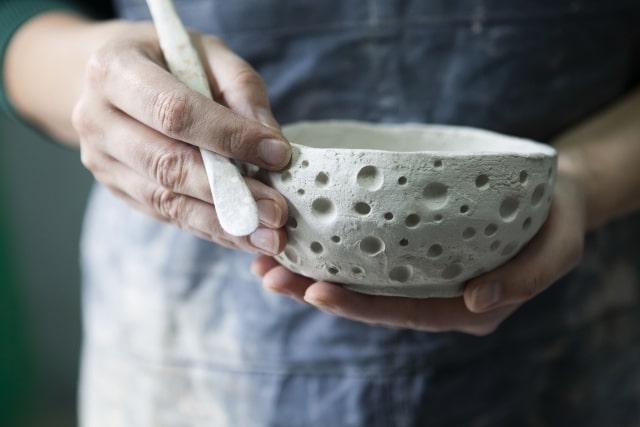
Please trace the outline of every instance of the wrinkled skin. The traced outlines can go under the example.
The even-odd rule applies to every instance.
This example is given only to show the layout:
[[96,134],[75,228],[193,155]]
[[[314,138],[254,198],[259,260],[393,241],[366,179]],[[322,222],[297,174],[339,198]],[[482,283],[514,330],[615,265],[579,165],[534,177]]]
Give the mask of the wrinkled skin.
[[194,34],[194,41],[205,59],[215,102],[190,90],[167,71],[151,24],[128,24],[126,33],[107,42],[89,58],[82,92],[73,112],[72,123],[79,137],[82,162],[92,172],[96,179],[135,208],[160,220],[170,222],[198,236],[231,247],[247,251],[274,254],[282,250],[287,239],[282,227],[286,218],[287,207],[282,197],[274,190],[255,180],[247,178],[247,183],[259,207],[261,227],[248,237],[233,237],[222,230],[217,220],[201,157],[198,148],[202,147],[232,158],[242,160],[270,169],[280,168],[289,160],[288,146],[269,110],[269,101],[263,81],[249,65],[229,50],[226,45],[214,37]]

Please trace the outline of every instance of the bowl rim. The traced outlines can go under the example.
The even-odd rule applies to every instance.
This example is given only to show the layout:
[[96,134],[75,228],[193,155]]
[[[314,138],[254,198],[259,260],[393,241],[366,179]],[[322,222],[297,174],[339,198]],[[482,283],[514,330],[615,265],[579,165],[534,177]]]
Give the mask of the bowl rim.
[[[542,157],[557,157],[557,152],[552,146],[532,140],[499,133],[485,129],[463,126],[409,122],[405,123],[377,123],[349,120],[319,120],[317,121],[300,121],[284,125],[282,129],[290,144],[306,150],[329,150],[339,152],[373,152],[382,153],[434,155],[452,157],[508,155]],[[349,135],[350,147],[336,145],[336,136]],[[390,138],[395,138],[394,150],[385,147],[385,142]],[[306,134],[304,143],[301,142],[303,134]],[[353,136],[360,138],[357,142]]]

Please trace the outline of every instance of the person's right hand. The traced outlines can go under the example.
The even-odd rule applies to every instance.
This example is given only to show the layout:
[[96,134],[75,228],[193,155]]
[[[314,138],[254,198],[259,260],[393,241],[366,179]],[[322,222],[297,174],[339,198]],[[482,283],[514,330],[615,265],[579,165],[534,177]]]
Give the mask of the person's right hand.
[[82,162],[93,174],[97,180],[134,207],[160,220],[170,222],[196,235],[230,247],[272,255],[281,252],[286,242],[286,235],[282,229],[287,216],[287,204],[279,193],[254,179],[246,178],[260,211],[260,227],[248,237],[233,237],[222,230],[217,220],[211,194],[198,148],[202,147],[227,157],[251,163],[267,169],[281,169],[290,159],[290,148],[271,113],[266,88],[259,75],[217,38],[200,34],[191,34],[208,72],[214,102],[191,90],[174,78],[166,68],[153,26],[149,23],[122,23],[120,35],[104,45],[92,55],[87,65],[82,92],[73,112],[72,123],[80,139]]

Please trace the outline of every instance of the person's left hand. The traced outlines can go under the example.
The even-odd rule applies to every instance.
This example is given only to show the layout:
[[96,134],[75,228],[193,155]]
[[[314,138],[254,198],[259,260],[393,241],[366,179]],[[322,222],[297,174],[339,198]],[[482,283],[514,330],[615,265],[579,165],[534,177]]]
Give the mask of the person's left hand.
[[457,331],[478,335],[486,335],[494,330],[523,303],[537,295],[576,266],[581,257],[586,226],[586,210],[585,189],[573,175],[564,172],[562,158],[560,165],[552,203],[548,219],[535,237],[517,256],[499,268],[471,280],[466,284],[463,296],[449,299],[434,298],[422,299],[366,295],[350,291],[339,285],[323,281],[318,282],[291,272],[270,257],[262,256],[253,261],[252,271],[263,278],[263,286],[267,289],[310,304],[326,312],[359,321],[391,327],[404,328],[436,332],[447,331]]

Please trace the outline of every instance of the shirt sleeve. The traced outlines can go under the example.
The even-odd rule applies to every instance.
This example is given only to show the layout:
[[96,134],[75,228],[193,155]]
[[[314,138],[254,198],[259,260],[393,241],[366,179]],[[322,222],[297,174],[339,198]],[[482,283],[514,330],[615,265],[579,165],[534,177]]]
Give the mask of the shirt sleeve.
[[31,18],[39,14],[52,11],[68,11],[96,18],[109,18],[114,16],[110,1],[93,1],[61,0],[0,0],[0,113],[5,115],[15,120],[22,121],[7,98],[4,75],[4,61],[7,47],[13,35],[21,25]]

